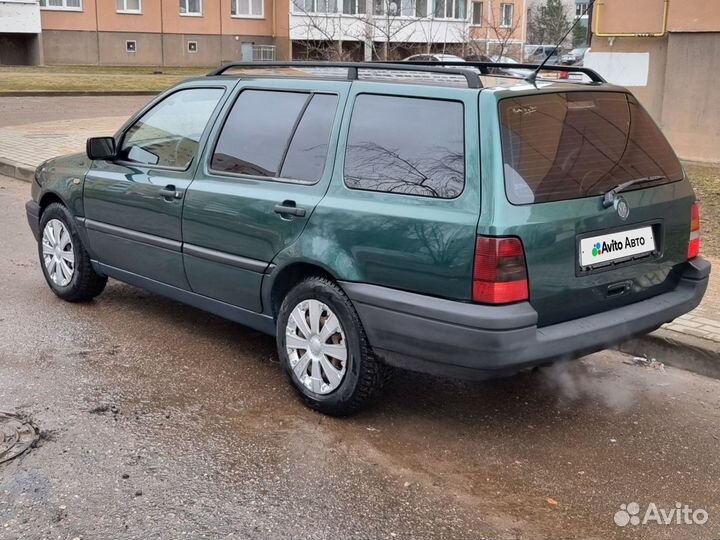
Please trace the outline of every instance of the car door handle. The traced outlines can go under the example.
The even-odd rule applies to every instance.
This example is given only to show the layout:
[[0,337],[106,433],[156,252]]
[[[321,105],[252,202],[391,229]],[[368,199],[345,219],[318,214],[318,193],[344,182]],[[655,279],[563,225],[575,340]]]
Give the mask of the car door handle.
[[274,209],[275,213],[277,213],[283,216],[287,216],[304,217],[306,214],[306,210],[295,205],[294,201],[283,201],[283,203],[275,206]]
[[177,200],[182,198],[183,194],[179,191],[177,191],[174,185],[168,185],[163,188],[159,190],[159,195],[167,200],[168,199],[173,199]]

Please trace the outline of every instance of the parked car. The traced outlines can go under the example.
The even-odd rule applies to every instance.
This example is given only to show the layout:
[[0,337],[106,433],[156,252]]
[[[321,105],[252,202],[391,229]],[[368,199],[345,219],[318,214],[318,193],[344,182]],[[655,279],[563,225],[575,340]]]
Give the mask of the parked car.
[[472,55],[469,55],[464,57],[465,62],[476,62],[489,63],[494,61],[488,56],[481,54],[476,54]]
[[[518,78],[516,86],[482,87],[477,71],[439,66],[421,68],[443,76],[423,83],[364,79],[363,72],[402,69],[401,64],[348,64],[347,79],[302,71],[307,65],[284,64],[298,68],[265,75],[256,64],[224,69],[166,90],[130,119],[113,137],[89,138],[86,153],[51,159],[37,168],[27,208],[28,222],[37,241],[41,270],[51,290],[64,301],[81,302],[96,298],[110,277],[208,311],[275,336],[280,361],[294,388],[312,409],[340,416],[357,411],[381,384],[391,366],[451,377],[480,378],[503,376],[560,359],[572,359],[651,331],[698,306],[707,286],[711,265],[699,255],[699,210],[692,187],[670,145],[637,99],[626,89],[605,83],[592,71],[593,84],[547,82],[539,88]],[[449,73],[457,75],[468,87],[444,83]],[[174,334],[166,346],[186,337]]]
[[405,62],[421,62],[465,62],[464,58],[450,54],[446,54],[435,53],[431,54],[422,54],[412,55],[402,60]]
[[564,65],[575,65],[582,62],[584,59],[585,55],[589,49],[589,47],[579,47],[581,48],[576,48],[567,53],[562,55],[560,59],[560,63]]
[[[513,76],[522,77],[522,78],[526,77],[532,73],[532,70],[520,68],[502,68],[499,73]],[[492,56],[492,61],[496,63],[507,64],[518,64],[518,62],[511,57],[503,56]]]
[[535,63],[539,63],[549,57],[549,61],[545,62],[551,65],[558,63],[561,51],[556,45],[538,45],[536,46],[530,46],[526,48],[526,55],[528,62]]

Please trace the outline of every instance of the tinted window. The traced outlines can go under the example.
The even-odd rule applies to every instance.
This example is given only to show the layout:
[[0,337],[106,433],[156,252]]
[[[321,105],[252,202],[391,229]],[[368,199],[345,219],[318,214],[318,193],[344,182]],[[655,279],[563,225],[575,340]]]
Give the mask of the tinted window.
[[458,102],[412,98],[371,95],[360,95],[356,100],[352,116],[345,158],[345,181],[350,188],[443,198],[454,198],[462,192],[464,185],[464,138],[463,105]]
[[500,101],[501,129],[506,189],[509,200],[516,204],[553,201],[599,195],[628,180],[651,176],[661,176],[658,181],[640,185],[646,187],[681,179],[683,175],[681,166],[667,141],[645,110],[629,94],[609,92],[573,92],[519,97]]
[[281,177],[312,182],[319,180],[322,175],[327,156],[329,139],[335,114],[338,99],[336,95],[316,94],[312,98],[303,115],[294,134],[281,170]]
[[304,93],[247,90],[241,93],[227,119],[219,138],[212,160],[212,168],[219,171],[259,176],[276,177],[297,119],[304,107],[309,95]]
[[200,138],[212,113],[223,94],[223,89],[210,89],[196,88],[177,91],[172,94],[144,114],[125,134],[119,154],[121,160],[150,165],[184,168],[188,166],[196,154]]

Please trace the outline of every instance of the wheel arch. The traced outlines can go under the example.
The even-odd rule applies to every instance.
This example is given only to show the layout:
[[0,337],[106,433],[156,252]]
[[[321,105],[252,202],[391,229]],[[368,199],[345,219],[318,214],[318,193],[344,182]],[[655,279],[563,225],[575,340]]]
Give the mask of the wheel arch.
[[273,318],[277,317],[282,301],[286,295],[296,284],[309,277],[317,276],[329,279],[340,286],[337,279],[329,269],[322,265],[315,262],[305,261],[294,261],[274,270],[269,279],[266,277],[267,287],[265,287],[264,304]]
[[42,214],[49,205],[53,203],[58,203],[62,205],[67,208],[69,208],[65,201],[60,195],[53,191],[46,191],[40,198],[38,202],[40,209],[40,217]]

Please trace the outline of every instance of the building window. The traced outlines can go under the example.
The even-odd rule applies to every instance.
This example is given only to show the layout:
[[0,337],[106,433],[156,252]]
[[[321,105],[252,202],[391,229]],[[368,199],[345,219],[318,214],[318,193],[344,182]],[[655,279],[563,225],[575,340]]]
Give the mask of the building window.
[[[366,13],[366,0],[343,0],[343,13],[352,15],[357,14],[362,14]],[[301,1],[303,0],[296,0]]]
[[57,10],[82,11],[82,0],[40,0],[39,3],[41,9]]
[[253,45],[253,61],[276,61],[276,45]]
[[509,3],[501,3],[500,6],[500,27],[505,28],[512,28],[513,24],[514,5]]
[[179,0],[179,11],[180,15],[187,16],[202,16],[202,0]]
[[128,13],[137,14],[142,13],[141,4],[141,0],[116,0],[116,11],[119,13]]
[[231,15],[235,17],[264,18],[264,0],[232,0],[231,5]]
[[126,40],[125,43],[125,49],[127,53],[135,53],[137,50],[137,44],[136,40]]
[[188,41],[187,44],[187,51],[190,53],[197,53],[198,51],[198,42],[196,41]]
[[482,26],[483,16],[483,2],[472,2],[472,24],[478,26]]
[[293,0],[293,8],[295,13],[338,13],[338,0]]
[[584,15],[588,7],[588,2],[577,2],[576,5],[576,17],[580,17]]
[[456,19],[465,19],[465,0],[435,0],[433,13],[435,18]]

